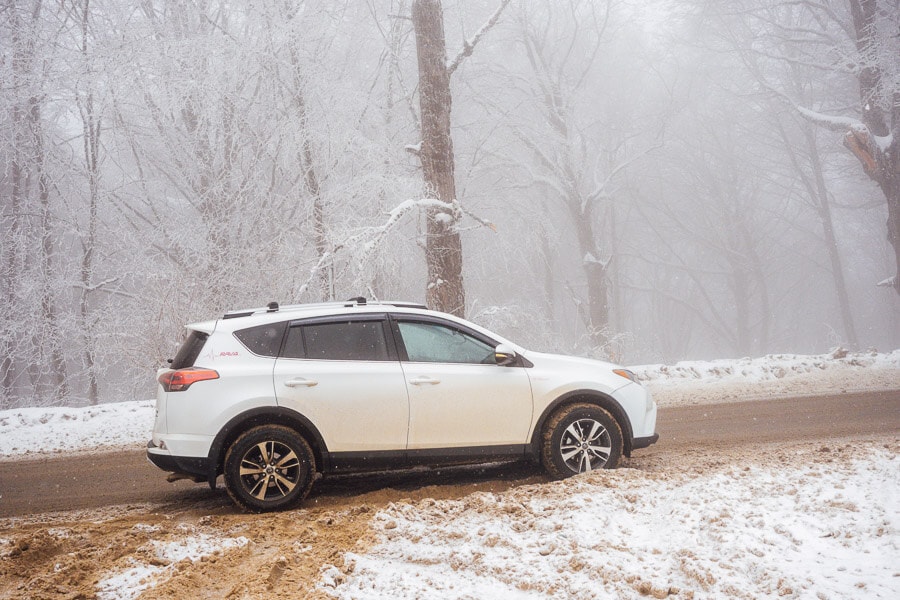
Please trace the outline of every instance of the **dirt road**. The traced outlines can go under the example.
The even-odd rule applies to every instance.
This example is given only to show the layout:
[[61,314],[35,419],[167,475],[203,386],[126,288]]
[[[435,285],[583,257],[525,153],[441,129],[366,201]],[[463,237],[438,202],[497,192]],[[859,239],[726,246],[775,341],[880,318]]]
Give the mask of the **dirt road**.
[[[659,410],[658,428],[661,438],[657,445],[635,453],[636,458],[646,458],[691,446],[706,447],[748,445],[761,443],[900,433],[900,390],[670,408]],[[143,449],[120,452],[29,460],[0,462],[0,518],[64,510],[96,508],[113,505],[150,503],[170,506],[180,511],[194,506],[199,511],[229,506],[223,488],[213,491],[206,486],[187,482],[166,483],[164,474],[146,461]],[[410,497],[410,490],[430,486],[449,486],[442,495],[451,496],[487,489],[495,490],[543,479],[539,471],[529,467],[504,465],[475,469],[446,469],[393,475],[359,476],[324,480],[317,485],[306,505],[339,507],[351,502],[355,495],[391,489],[399,497]]]

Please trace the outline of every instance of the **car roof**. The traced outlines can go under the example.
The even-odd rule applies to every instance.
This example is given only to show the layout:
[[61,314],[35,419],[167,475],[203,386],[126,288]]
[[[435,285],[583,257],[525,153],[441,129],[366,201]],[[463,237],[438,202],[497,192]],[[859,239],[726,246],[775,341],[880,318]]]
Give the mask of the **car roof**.
[[421,314],[431,314],[438,316],[453,317],[442,313],[428,310],[426,306],[418,303],[397,301],[393,302],[371,302],[355,298],[348,301],[300,304],[281,306],[274,302],[265,307],[228,311],[219,319],[189,324],[186,328],[211,333],[216,329],[232,331],[269,323],[304,318],[331,316],[365,314],[380,314],[388,311]]
[[238,330],[269,323],[300,319],[343,315],[376,314],[388,313],[433,316],[471,328],[500,342],[508,344],[522,350],[518,345],[481,326],[450,314],[431,310],[419,303],[400,301],[366,301],[360,298],[355,298],[348,301],[300,304],[281,306],[276,303],[271,303],[266,307],[233,311],[229,311],[220,319],[189,324],[186,328],[211,334],[216,330],[232,332]]

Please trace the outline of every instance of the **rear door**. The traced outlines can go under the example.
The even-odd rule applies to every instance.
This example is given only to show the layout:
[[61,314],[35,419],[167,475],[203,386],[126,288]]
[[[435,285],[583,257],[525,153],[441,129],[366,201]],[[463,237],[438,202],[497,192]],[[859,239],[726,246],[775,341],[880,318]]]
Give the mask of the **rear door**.
[[360,315],[296,321],[290,324],[281,354],[274,367],[274,383],[278,404],[292,409],[306,416],[318,428],[331,453],[377,451],[405,451],[409,416],[409,405],[405,382],[393,341],[387,334],[386,315]]

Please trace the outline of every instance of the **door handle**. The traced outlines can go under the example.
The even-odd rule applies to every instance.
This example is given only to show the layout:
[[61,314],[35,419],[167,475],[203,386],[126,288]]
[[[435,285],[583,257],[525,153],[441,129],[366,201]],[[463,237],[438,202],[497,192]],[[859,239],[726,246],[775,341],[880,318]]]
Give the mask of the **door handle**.
[[317,385],[319,381],[299,377],[284,381],[284,385],[288,387],[312,387]]
[[421,385],[428,384],[432,385],[439,384],[440,380],[425,376],[421,377],[417,377],[409,380],[409,383],[413,385]]

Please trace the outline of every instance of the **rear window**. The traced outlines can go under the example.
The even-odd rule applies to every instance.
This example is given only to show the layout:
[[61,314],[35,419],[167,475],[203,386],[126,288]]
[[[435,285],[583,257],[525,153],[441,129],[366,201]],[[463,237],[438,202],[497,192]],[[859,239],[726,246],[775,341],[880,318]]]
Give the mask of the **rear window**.
[[179,369],[193,366],[203,347],[207,338],[209,337],[207,333],[191,330],[189,334],[181,346],[178,352],[170,365],[172,369]]
[[280,322],[263,325],[245,329],[234,332],[236,338],[253,353],[260,356],[273,357],[277,357],[280,349],[286,322]]

